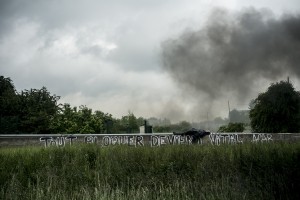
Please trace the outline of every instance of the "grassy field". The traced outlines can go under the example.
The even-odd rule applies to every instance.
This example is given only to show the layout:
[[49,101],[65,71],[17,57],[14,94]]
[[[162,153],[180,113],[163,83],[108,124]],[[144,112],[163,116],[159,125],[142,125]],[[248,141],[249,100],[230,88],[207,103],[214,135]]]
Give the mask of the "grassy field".
[[102,148],[95,145],[88,145],[70,146],[62,148],[41,148],[37,147],[19,148],[0,148],[0,199],[7,199],[146,199],[300,199],[300,143],[271,143],[269,144],[247,144],[241,145],[203,146],[191,145],[165,146],[156,148],[144,147],[135,148],[124,146],[114,146]]

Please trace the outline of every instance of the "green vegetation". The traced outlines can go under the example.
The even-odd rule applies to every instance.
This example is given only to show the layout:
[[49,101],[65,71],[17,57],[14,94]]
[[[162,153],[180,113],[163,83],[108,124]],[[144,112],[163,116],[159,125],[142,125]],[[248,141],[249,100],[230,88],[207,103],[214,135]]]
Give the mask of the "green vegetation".
[[259,94],[257,98],[252,103],[252,108],[250,111],[251,126],[253,132],[262,133],[260,132],[269,133],[296,133],[300,131],[300,92],[296,91],[291,83],[284,81],[279,82],[271,85],[265,93]]
[[250,113],[247,111],[240,111],[234,110],[229,113],[230,122],[236,122],[234,123],[230,123],[226,126],[222,125],[219,129],[219,132],[243,132],[238,130],[237,122],[251,125],[252,132],[257,133],[300,133],[300,92],[295,90],[292,84],[288,81],[280,81],[270,85],[266,92],[260,93],[256,99],[250,101],[249,107]]
[[[132,112],[128,112],[128,115],[123,116],[119,119],[115,118],[110,114],[98,110],[94,111],[86,106],[73,107],[69,104],[58,104],[59,96],[51,94],[45,86],[40,89],[33,89],[17,92],[11,79],[0,76],[0,127],[1,133],[40,133],[44,134],[51,133],[139,133],[139,126],[143,126],[145,118],[141,117],[137,118]],[[280,133],[284,132],[295,133],[300,132],[300,92],[296,91],[291,83],[283,81],[270,85],[266,92],[258,95],[258,97],[250,102],[250,116],[248,111],[239,111],[235,109],[229,113],[229,121],[227,119],[217,118],[213,121],[208,121],[201,123],[195,125],[185,121],[173,125],[168,119],[163,119],[149,118],[149,124],[153,126],[153,131],[157,133],[170,132],[183,132],[195,127],[200,127],[208,129],[215,126],[211,124],[218,124],[213,130],[218,130],[219,126],[219,132],[241,132],[245,129],[241,124],[251,124],[252,131],[258,133]],[[229,122],[227,126],[223,125]]]
[[45,86],[40,89],[33,89],[17,92],[11,79],[0,76],[0,127],[1,133],[40,133],[44,134],[51,133],[128,133],[134,133],[139,132],[139,126],[144,124],[144,118],[136,118],[133,113],[129,112],[128,115],[124,116],[120,119],[113,118],[111,114],[104,113],[98,110],[94,112],[89,108],[85,106],[73,107],[69,104],[59,104],[58,101],[61,97],[51,94]]
[[218,131],[219,132],[227,132],[229,133],[238,132],[242,133],[245,129],[245,124],[243,123],[230,123],[227,125],[221,126]]
[[156,126],[153,128],[154,132],[158,133],[171,132],[183,132],[188,130],[192,128],[192,126],[189,122],[183,121],[181,122],[180,122],[176,124],[172,124],[160,126]]
[[0,119],[0,127],[1,133],[50,133],[51,131],[50,127],[52,119],[58,112],[59,106],[57,102],[59,100],[58,96],[50,94],[44,86],[40,89],[33,89],[22,91],[19,93],[17,93],[13,84],[10,78],[5,78],[2,76],[0,76],[0,108],[1,112]]
[[0,149],[0,199],[141,199],[299,199],[300,177],[300,143],[271,143],[269,144],[250,144],[227,146],[199,146],[195,145],[187,146],[166,146],[158,148],[141,147],[137,148],[131,148],[127,146],[114,146],[103,148],[94,145],[72,146],[61,148],[14,148]]
[[[33,89],[17,92],[11,79],[0,76],[0,126],[1,134],[20,133],[40,133],[44,134],[51,133],[118,133],[136,133],[140,132],[139,127],[143,125],[145,119],[141,117],[137,118],[130,110],[127,115],[123,116],[119,119],[115,118],[110,114],[98,110],[94,111],[86,106],[82,105],[78,107],[72,107],[69,103],[59,104],[58,101],[60,97],[49,92],[45,86],[40,89]],[[162,132],[185,131],[191,128],[191,124],[184,121],[177,124],[172,124],[166,119],[162,120],[154,118],[149,119],[151,125],[155,123],[154,132]],[[165,126],[159,126],[163,124]]]

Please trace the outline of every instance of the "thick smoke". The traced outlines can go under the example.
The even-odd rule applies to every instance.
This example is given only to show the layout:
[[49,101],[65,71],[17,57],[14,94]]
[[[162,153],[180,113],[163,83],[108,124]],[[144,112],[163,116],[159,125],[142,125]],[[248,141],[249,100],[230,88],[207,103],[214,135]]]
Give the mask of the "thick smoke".
[[284,15],[280,17],[275,17],[269,10],[256,10],[252,8],[238,13],[229,13],[228,11],[219,9],[213,11],[204,27],[198,31],[185,31],[179,38],[167,40],[162,45],[163,53],[163,66],[179,84],[184,88],[188,88],[199,96],[204,97],[211,100],[204,103],[209,104],[229,94],[233,95],[236,100],[242,102],[249,100],[249,94],[253,88],[257,86],[257,81],[262,80],[278,81],[285,76],[290,75],[294,77],[300,77],[300,15]]
[[199,112],[214,112],[211,109],[217,101],[222,99],[226,106],[226,99],[229,95],[233,96],[236,102],[243,103],[250,102],[249,96],[253,88],[257,87],[259,80],[277,81],[289,75],[296,77],[300,77],[300,15],[284,15],[280,17],[275,17],[269,10],[256,10],[252,8],[233,14],[225,10],[218,9],[213,11],[204,27],[198,31],[186,31],[178,38],[165,41],[162,45],[163,63],[164,69],[168,71],[176,82],[186,91],[190,91],[189,96],[193,93],[192,98],[199,98]]

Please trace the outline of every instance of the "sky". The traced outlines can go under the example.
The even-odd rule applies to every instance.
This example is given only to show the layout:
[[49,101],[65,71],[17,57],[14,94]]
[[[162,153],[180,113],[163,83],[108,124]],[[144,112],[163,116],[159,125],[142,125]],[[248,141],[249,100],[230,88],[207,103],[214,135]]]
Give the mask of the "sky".
[[[296,89],[300,90],[298,78],[300,72],[294,67],[300,52],[298,35],[289,39],[290,35],[299,33],[300,0],[191,0],[187,1],[179,0],[152,1],[138,0],[87,0],[83,1],[69,0],[0,0],[0,75],[12,78],[17,91],[33,88],[39,89],[44,86],[53,94],[61,96],[60,103],[69,103],[73,106],[85,105],[90,108],[109,113],[118,118],[132,112],[135,116],[165,118],[170,119],[174,122],[185,120],[196,122],[219,117],[228,117],[228,100],[231,108],[247,109],[249,102],[268,87],[271,83],[285,79],[289,76]],[[250,58],[258,61],[242,68],[232,67],[249,62]],[[270,43],[279,46],[281,51],[276,52]],[[259,44],[264,45],[261,51],[256,48]],[[277,32],[271,38],[267,35]],[[266,63],[264,57],[271,61]],[[290,29],[284,28],[286,23]],[[262,68],[253,68],[254,65]]]

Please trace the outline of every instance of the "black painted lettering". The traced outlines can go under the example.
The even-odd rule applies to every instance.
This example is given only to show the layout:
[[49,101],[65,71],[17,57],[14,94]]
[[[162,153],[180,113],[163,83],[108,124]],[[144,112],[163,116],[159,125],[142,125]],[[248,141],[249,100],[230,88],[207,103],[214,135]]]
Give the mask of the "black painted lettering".
[[174,145],[175,136],[174,135],[170,135],[168,136],[167,137],[169,145],[170,144]]
[[103,146],[109,146],[111,144],[111,140],[109,136],[105,136],[102,138],[103,144]]
[[159,146],[159,137],[157,136],[151,136],[151,147],[155,146]]
[[159,142],[160,146],[163,145],[167,144],[166,140],[167,142],[167,137],[165,136],[160,136],[159,138]]
[[144,146],[143,140],[144,140],[143,136],[137,136],[136,139],[136,146]]
[[128,140],[128,146],[135,146],[136,144],[134,140],[135,140],[135,136],[128,136],[127,140],[128,138],[127,142]]
[[70,135],[66,137],[66,140],[69,140],[69,144],[72,145],[73,140],[76,140],[78,138],[75,136]]

